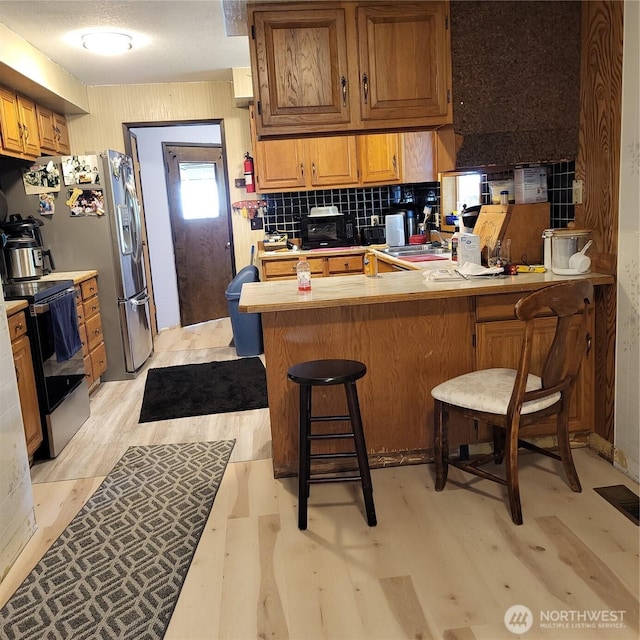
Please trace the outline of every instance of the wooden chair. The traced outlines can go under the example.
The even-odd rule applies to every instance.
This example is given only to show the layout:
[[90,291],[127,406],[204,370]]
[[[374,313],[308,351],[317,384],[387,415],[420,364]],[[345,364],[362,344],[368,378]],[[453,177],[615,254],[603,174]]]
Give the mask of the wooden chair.
[[[565,282],[547,287],[521,298],[515,306],[515,317],[524,322],[524,336],[517,370],[500,368],[479,370],[446,381],[435,387],[431,392],[435,402],[435,437],[436,491],[442,491],[446,483],[449,464],[482,478],[506,485],[513,522],[518,525],[523,523],[518,480],[518,449],[522,447],[561,461],[572,490],[580,493],[581,487],[571,454],[568,425],[570,399],[587,345],[588,306],[593,300],[593,285],[587,280]],[[455,459],[449,458],[448,435],[448,423],[451,412],[486,424],[493,427],[493,450],[490,454],[469,459],[460,456]],[[530,372],[536,315],[548,309],[558,318],[554,336],[546,356],[540,377]],[[520,438],[520,430],[545,418],[556,415],[558,453],[539,447]],[[505,479],[480,467],[492,460],[499,464],[505,461]],[[573,316],[581,312],[580,332],[572,331]]]

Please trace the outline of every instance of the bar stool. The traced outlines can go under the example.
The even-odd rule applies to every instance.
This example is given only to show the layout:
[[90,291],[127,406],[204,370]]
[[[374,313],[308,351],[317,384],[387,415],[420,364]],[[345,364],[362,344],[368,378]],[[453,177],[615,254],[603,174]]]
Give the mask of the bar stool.
[[[304,362],[291,366],[288,370],[288,378],[300,386],[298,509],[298,527],[302,530],[307,529],[307,502],[311,484],[338,482],[361,481],[367,520],[369,526],[375,526],[377,522],[373,498],[373,491],[362,423],[355,381],[365,376],[367,370],[365,365],[359,361],[340,359],[328,359]],[[349,414],[344,415],[313,416],[312,411],[312,387],[317,386],[328,386],[344,384]],[[311,461],[350,458],[357,457],[359,474],[338,471],[332,476],[311,475]],[[355,447],[354,451],[335,453],[311,453],[312,440],[353,439]],[[312,434],[311,424],[315,422],[335,422],[351,422],[351,432]]]

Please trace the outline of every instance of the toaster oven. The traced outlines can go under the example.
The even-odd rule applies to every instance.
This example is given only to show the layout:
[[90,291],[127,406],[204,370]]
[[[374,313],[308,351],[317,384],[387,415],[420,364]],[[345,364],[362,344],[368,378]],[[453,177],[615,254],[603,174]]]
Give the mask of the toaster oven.
[[360,228],[361,245],[366,246],[378,244],[385,244],[386,240],[385,233],[385,227],[381,225],[376,225],[374,226],[365,226]]

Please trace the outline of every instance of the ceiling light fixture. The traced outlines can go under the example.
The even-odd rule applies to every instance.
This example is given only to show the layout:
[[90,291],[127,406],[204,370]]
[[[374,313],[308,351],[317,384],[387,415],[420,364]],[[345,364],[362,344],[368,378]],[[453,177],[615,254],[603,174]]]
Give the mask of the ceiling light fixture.
[[118,55],[124,53],[132,48],[132,37],[124,33],[114,32],[93,32],[82,35],[83,47],[92,52],[102,55]]

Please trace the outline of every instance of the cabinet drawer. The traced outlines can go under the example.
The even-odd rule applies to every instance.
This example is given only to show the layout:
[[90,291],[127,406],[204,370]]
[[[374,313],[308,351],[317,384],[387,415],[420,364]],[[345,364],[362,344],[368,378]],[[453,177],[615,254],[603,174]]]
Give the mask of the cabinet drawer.
[[90,356],[92,371],[92,376],[94,381],[102,375],[107,367],[106,349],[104,344],[102,341],[95,349],[91,351]]
[[9,317],[8,316],[8,321],[9,333],[11,341],[15,340],[21,336],[26,334],[27,329],[26,324],[26,318],[25,313],[26,312],[22,311]]
[[[480,321],[511,320],[515,320],[515,305],[521,298],[527,295],[527,291],[522,293],[513,293],[494,295],[480,296],[476,297],[476,319]],[[551,311],[539,313],[537,317],[552,316]]]
[[[298,258],[282,260],[270,261],[264,261],[264,273],[266,278],[287,277],[296,277],[296,266],[298,262]],[[324,269],[323,258],[307,258],[311,269],[312,274],[324,274]]]
[[92,385],[95,379],[93,374],[92,363],[90,355],[86,355],[83,359],[85,372],[85,378],[89,387]]
[[81,325],[85,322],[85,317],[84,308],[82,304],[81,303],[77,305],[76,306],[78,320],[78,324]]
[[364,269],[363,255],[351,255],[347,256],[328,257],[328,273],[337,275],[349,273],[362,273]]
[[94,315],[100,312],[99,300],[97,295],[94,295],[83,303],[83,308],[85,321]]
[[86,327],[84,323],[78,325],[80,339],[82,346],[83,356],[86,357],[89,355],[89,349],[87,335],[86,331]]
[[99,343],[103,341],[103,337],[101,323],[101,319],[100,315],[96,315],[87,320],[85,324],[89,351],[92,351]]
[[81,283],[82,300],[86,300],[95,295],[97,295],[98,291],[97,279],[95,277],[87,280]]

